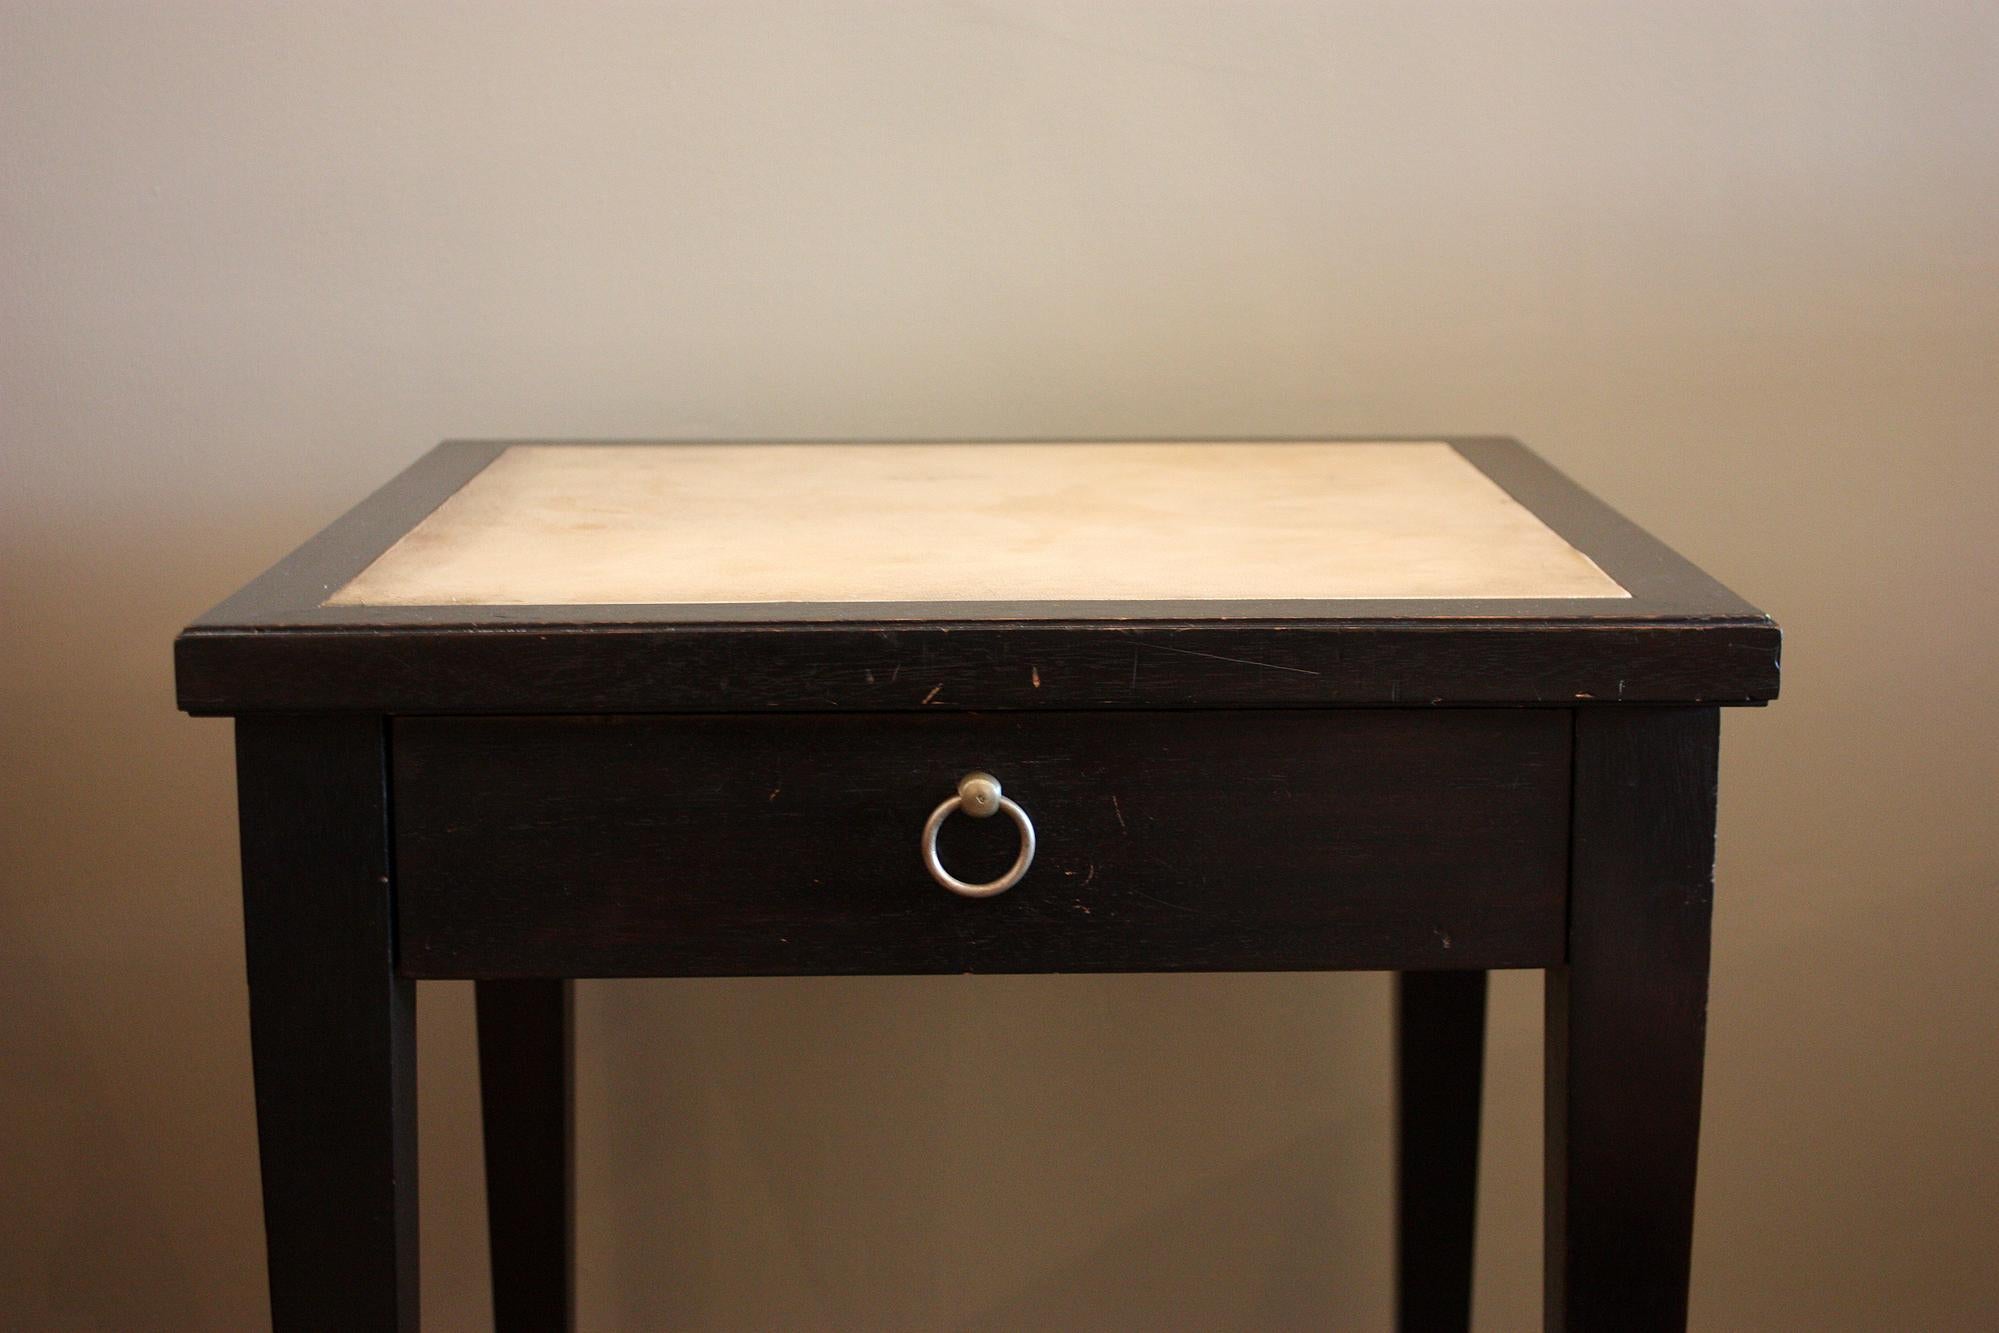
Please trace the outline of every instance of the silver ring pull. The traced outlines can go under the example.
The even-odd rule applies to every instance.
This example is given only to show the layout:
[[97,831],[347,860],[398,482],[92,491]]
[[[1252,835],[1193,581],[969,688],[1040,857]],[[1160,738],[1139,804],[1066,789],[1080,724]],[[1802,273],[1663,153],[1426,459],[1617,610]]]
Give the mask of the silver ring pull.
[[[954,893],[971,898],[984,898],[1003,893],[1018,883],[1028,871],[1036,851],[1036,834],[1031,820],[1017,803],[1003,795],[998,780],[984,772],[971,772],[958,781],[958,794],[942,802],[930,815],[922,831],[921,846],[924,865],[938,884]],[[983,884],[970,884],[956,878],[945,869],[938,855],[937,834],[946,817],[959,810],[975,818],[986,818],[1003,811],[1014,821],[1020,836],[1019,853],[1011,868],[1000,878]]]

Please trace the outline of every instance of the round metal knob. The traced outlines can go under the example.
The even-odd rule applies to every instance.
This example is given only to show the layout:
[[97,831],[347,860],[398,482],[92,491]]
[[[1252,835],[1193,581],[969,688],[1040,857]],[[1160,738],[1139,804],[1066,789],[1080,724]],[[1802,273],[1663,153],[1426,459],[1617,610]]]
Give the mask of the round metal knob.
[[[957,794],[943,801],[931,814],[922,829],[921,848],[925,867],[939,885],[961,896],[979,898],[994,896],[1015,886],[1028,871],[1036,851],[1036,832],[1026,812],[1014,801],[1003,796],[999,780],[986,773],[973,771],[959,780]],[[1003,811],[1013,820],[1019,832],[1020,850],[1011,868],[1001,878],[982,884],[967,883],[950,874],[941,863],[936,839],[943,821],[956,810],[976,818],[986,818]]]

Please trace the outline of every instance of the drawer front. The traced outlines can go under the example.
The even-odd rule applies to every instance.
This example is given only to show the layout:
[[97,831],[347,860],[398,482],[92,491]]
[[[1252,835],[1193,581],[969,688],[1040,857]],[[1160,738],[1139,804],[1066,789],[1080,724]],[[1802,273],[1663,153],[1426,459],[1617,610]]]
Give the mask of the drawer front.
[[[418,977],[595,976],[1540,967],[1561,961],[1564,946],[1571,722],[1563,710],[1333,710],[1127,713],[396,719],[391,740],[401,970]],[[1039,848],[1027,876],[1005,893],[973,900],[946,892],[924,868],[920,844],[925,819],[970,770],[990,771],[1035,822]],[[941,862],[963,881],[997,878],[1018,850],[1012,821],[950,815],[938,833]]]

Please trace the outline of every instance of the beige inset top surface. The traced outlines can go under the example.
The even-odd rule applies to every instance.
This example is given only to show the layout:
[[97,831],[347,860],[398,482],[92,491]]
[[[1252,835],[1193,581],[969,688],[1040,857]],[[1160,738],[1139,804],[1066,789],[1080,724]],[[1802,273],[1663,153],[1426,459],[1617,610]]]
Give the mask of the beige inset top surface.
[[1262,600],[1627,597],[1624,589],[1445,443],[1091,444],[835,444],[512,446],[330,600],[329,605],[501,605]]

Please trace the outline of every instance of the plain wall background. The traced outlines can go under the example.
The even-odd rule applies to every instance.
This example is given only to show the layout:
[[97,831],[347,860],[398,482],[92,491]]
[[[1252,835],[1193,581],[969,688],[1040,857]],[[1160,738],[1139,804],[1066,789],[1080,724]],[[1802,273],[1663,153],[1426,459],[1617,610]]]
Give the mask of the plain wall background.
[[[173,712],[170,635],[441,437],[1513,432],[1780,618],[1789,633],[1784,699],[1726,717],[1711,1050],[1692,1311],[1704,1329],[1989,1327],[1999,1315],[1995,829],[1995,433],[1999,388],[1999,14],[1987,3],[618,5],[0,3],[0,877],[0,1323],[20,1329],[242,1329],[264,1320],[228,726]],[[593,1329],[1381,1326],[1387,1315],[1387,985],[1381,976],[607,983],[580,987],[583,1322]],[[480,1328],[486,1318],[469,986],[421,990],[425,1303],[431,1328]],[[1497,979],[1478,1302],[1486,1328],[1538,1320],[1539,978]]]

